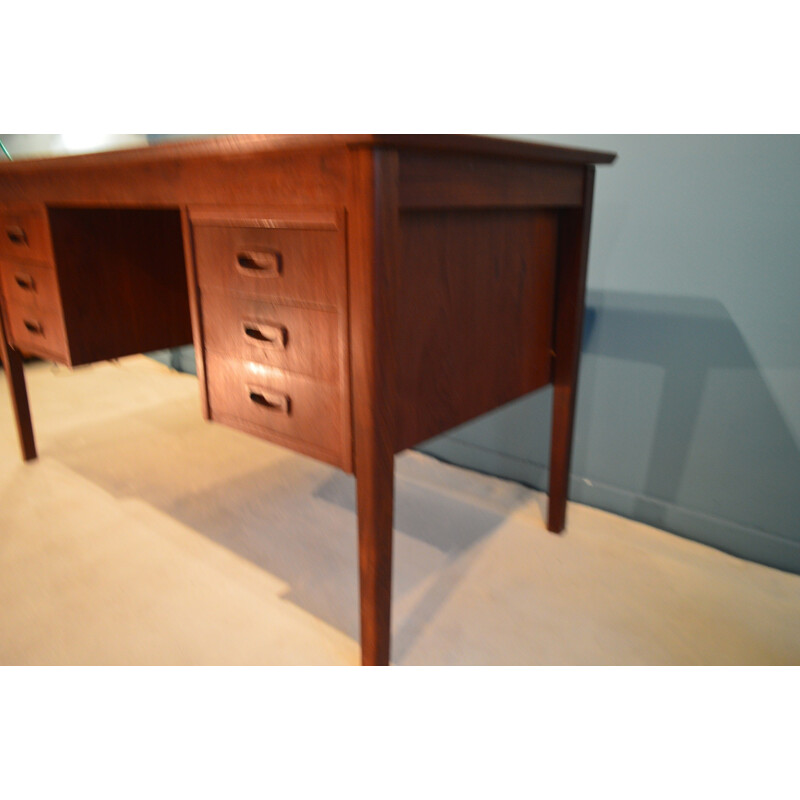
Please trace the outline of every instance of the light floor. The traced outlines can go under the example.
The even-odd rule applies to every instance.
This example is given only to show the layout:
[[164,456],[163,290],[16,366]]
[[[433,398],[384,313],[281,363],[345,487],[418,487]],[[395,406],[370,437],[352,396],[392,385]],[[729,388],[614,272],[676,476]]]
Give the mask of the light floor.
[[[44,363],[26,368],[41,459],[21,464],[7,391],[0,392],[0,664],[357,664],[357,569],[353,479],[316,462],[200,419],[197,381],[141,356],[70,372]],[[520,486],[442,464],[412,452],[398,459],[394,587],[393,662],[400,664],[800,664],[800,577],[746,562],[658,530],[579,505],[570,506],[568,532],[560,538],[547,533],[542,523],[543,496]]]

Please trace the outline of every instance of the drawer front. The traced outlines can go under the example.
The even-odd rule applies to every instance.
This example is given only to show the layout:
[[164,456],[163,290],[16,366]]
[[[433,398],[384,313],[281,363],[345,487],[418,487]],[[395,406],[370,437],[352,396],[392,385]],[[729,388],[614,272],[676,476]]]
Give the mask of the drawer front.
[[48,223],[45,209],[37,207],[0,210],[0,257],[4,257],[27,262],[43,263],[49,265],[53,264]]
[[209,288],[317,304],[335,308],[343,308],[346,300],[346,284],[344,238],[340,230],[295,230],[246,227],[196,225],[193,230],[198,284],[202,290]]
[[337,382],[339,374],[338,328],[339,317],[337,312],[283,305],[246,296],[210,290],[201,292],[201,305],[205,347],[209,351],[222,355],[267,364],[327,382]]
[[7,312],[11,343],[19,350],[25,354],[69,364],[66,334],[63,316],[58,308],[44,309],[34,309],[8,304]]
[[317,381],[305,376],[289,373],[261,364],[230,359],[208,352],[205,363],[210,418],[338,465],[342,464],[342,407],[338,386]]
[[2,286],[3,294],[9,306],[14,307],[18,306],[30,309],[49,311],[61,309],[61,303],[55,270],[38,265],[0,261],[0,282]]

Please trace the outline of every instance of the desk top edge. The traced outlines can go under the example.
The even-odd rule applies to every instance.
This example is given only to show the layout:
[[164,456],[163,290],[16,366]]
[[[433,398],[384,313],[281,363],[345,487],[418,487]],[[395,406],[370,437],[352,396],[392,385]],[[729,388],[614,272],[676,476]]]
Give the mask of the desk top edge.
[[275,154],[286,152],[326,150],[344,147],[352,149],[386,147],[404,150],[455,153],[481,156],[582,165],[613,163],[617,154],[564,147],[542,143],[474,135],[451,134],[238,134],[179,142],[171,142],[145,147],[84,154],[25,159],[0,163],[0,177],[4,173],[21,174],[51,169],[75,169],[177,161],[185,159],[208,159]]

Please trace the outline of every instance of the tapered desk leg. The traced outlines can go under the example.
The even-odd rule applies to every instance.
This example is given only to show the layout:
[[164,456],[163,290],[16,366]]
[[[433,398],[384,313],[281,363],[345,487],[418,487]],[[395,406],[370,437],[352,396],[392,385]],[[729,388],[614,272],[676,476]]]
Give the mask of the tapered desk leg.
[[393,284],[399,250],[398,173],[398,153],[379,150],[374,152],[365,149],[353,154],[354,171],[349,216],[349,269],[354,451],[358,517],[362,664],[369,666],[389,665],[394,493],[394,431],[392,319]]
[[562,533],[566,523],[566,511],[574,421],[575,389],[569,386],[556,386],[554,392],[550,471],[548,521],[547,526],[551,532]]
[[3,310],[0,306],[0,354],[5,371],[11,397],[23,459],[27,461],[35,459],[37,455],[23,367],[23,360],[19,353],[8,343],[3,320]]
[[359,544],[361,633],[362,663],[366,666],[385,666],[389,664],[390,650],[392,560],[394,491],[394,461],[391,455],[379,455],[376,448],[362,459],[356,470]]
[[578,377],[585,302],[585,289],[594,181],[594,166],[586,169],[583,204],[580,209],[562,212],[559,231],[559,249],[556,306],[554,383],[548,521],[548,530],[557,533],[563,532],[566,522],[566,513]]

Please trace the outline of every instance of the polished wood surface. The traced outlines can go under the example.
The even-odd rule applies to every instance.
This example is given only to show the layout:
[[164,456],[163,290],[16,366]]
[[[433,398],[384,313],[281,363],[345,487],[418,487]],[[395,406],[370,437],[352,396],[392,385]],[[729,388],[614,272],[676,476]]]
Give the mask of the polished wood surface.
[[5,304],[0,296],[0,357],[5,373],[10,392],[14,416],[23,460],[30,461],[36,458],[37,454],[27,391],[24,375],[22,355],[9,343],[10,337],[6,330],[7,326]]
[[316,378],[327,383],[338,384],[341,370],[339,358],[339,315],[331,310],[291,305],[260,297],[208,289],[202,291],[203,323],[206,351],[223,355],[232,354],[242,359],[270,365],[291,372]]
[[458,210],[400,213],[400,279],[393,290],[392,339],[394,343],[397,401],[394,438],[395,452],[406,449],[550,383],[552,368],[553,295],[555,280],[557,218],[554,212],[507,210]]
[[52,264],[52,253],[45,209],[43,205],[17,205],[4,209],[0,206],[0,258],[7,258],[18,262]]
[[34,308],[16,305],[9,302],[7,316],[7,323],[9,340],[17,349],[26,354],[66,364],[71,363],[66,338],[66,331],[63,314],[59,307]]
[[194,223],[194,240],[198,282],[201,289],[215,287],[225,290],[310,304],[321,308],[340,309],[345,306],[347,286],[345,241],[344,232],[336,229],[304,230],[278,227],[280,221],[274,219],[275,227],[246,226],[234,220],[229,226],[223,226]]
[[555,384],[549,529],[564,528],[593,192],[594,164],[611,163],[613,155],[524,142],[458,135],[235,136],[124,152],[0,164],[0,272],[3,306],[3,354],[24,457],[36,457],[20,353],[29,352],[72,365],[195,341],[203,415],[355,473],[357,489],[362,662],[375,665],[390,663],[395,453],[548,384]]
[[578,378],[578,371],[583,327],[588,256],[594,190],[595,168],[589,165],[585,171],[584,200],[581,209],[562,212],[559,236],[559,255],[557,289],[554,305],[557,310],[554,350],[555,355],[553,381],[554,385],[548,520],[548,530],[557,533],[563,532],[566,522],[566,511]]
[[347,362],[347,260],[344,212],[334,208],[194,208],[189,208],[202,342],[196,357],[203,363],[208,418],[265,436],[351,472],[353,462]]
[[390,661],[394,488],[394,474],[396,386],[393,367],[398,361],[393,337],[394,295],[399,275],[398,155],[394,150],[361,151],[354,158],[351,192],[348,205],[354,211],[349,217],[351,346],[353,394],[353,426],[358,522],[362,660],[365,665],[386,665]]
[[581,167],[571,164],[528,162],[506,159],[489,159],[479,156],[454,154],[438,155],[427,152],[403,153],[400,162],[399,185],[400,189],[399,204],[401,209],[512,208],[557,207],[581,206],[583,178]]
[[68,364],[73,366],[192,343],[192,337],[179,213],[175,210],[74,208],[54,207],[49,209],[49,219],[68,342]]
[[346,190],[350,165],[350,152],[345,149],[319,149],[285,152],[252,148],[220,154],[215,147],[185,157],[171,154],[171,146],[165,145],[141,150],[54,158],[41,161],[18,161],[0,164],[0,206],[8,199],[13,205],[39,203],[45,198],[48,205],[105,207],[161,207],[180,208],[194,204],[219,206],[266,205],[317,207],[342,202]]
[[119,168],[138,164],[181,163],[198,160],[217,161],[245,158],[255,155],[273,155],[294,154],[306,151],[386,148],[404,152],[462,153],[497,158],[583,165],[612,163],[616,156],[610,153],[505,138],[457,134],[332,134],[328,135],[290,134],[240,134],[190,141],[163,143],[151,147],[41,159],[27,159],[5,166],[6,171],[16,174],[41,173],[60,176],[65,171],[85,172],[99,166]]
[[341,428],[342,413],[340,397],[337,386],[256,362],[221,356],[208,352],[205,359],[208,396],[211,419],[224,422],[231,426],[250,432],[255,432],[282,445],[343,468],[348,467],[347,451],[343,449],[343,442],[349,442]]
[[53,266],[15,261],[5,261],[0,258],[0,284],[11,308],[20,309],[26,308],[37,311],[42,311],[61,308],[61,300],[56,272]]

